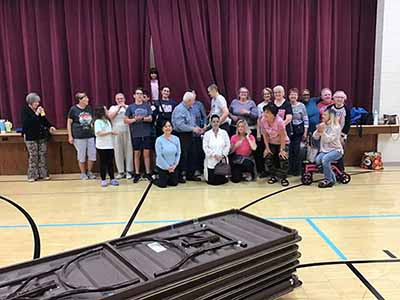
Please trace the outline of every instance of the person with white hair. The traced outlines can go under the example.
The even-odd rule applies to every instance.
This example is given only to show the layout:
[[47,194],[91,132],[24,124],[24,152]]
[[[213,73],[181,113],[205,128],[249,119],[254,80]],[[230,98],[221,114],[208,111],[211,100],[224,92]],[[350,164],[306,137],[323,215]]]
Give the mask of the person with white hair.
[[50,123],[46,117],[45,110],[40,104],[41,99],[37,93],[29,93],[26,97],[26,104],[22,110],[22,122],[24,139],[28,152],[29,157],[28,162],[28,182],[33,182],[39,179],[49,180],[50,178],[48,173],[47,156],[47,145],[49,133],[54,133],[56,130],[54,126]]
[[274,103],[275,105],[278,109],[278,115],[284,122],[288,136],[290,137],[292,135],[293,131],[291,124],[291,123],[293,116],[292,108],[290,102],[288,101],[284,98],[285,94],[285,90],[283,86],[282,85],[278,85],[273,88],[274,98]]
[[112,124],[113,130],[119,134],[114,137],[114,144],[115,160],[118,172],[117,179],[120,179],[126,176],[126,179],[131,179],[133,171],[133,152],[130,133],[129,126],[124,123],[125,114],[128,107],[125,96],[121,93],[117,93],[115,96],[115,101],[116,105],[112,105],[109,109],[107,113],[108,118],[110,119]]
[[322,118],[323,113],[327,110],[327,108],[333,104],[334,104],[334,100],[332,98],[332,92],[330,88],[323,88],[321,91],[320,99],[317,102],[317,106],[320,112],[320,117]]
[[178,104],[172,113],[172,124],[179,138],[181,146],[181,155],[178,167],[178,180],[180,183],[184,183],[188,180],[193,181],[200,181],[200,178],[194,176],[194,169],[192,164],[189,158],[190,149],[192,148],[193,140],[193,134],[199,135],[204,132],[200,127],[196,126],[195,121],[193,115],[191,111],[193,104],[195,100],[195,95],[191,92],[186,92],[183,97],[182,103]]
[[348,133],[350,129],[351,121],[351,116],[350,111],[345,105],[345,101],[347,100],[347,96],[345,92],[340,90],[334,93],[333,98],[333,99],[335,103],[326,108],[335,111],[337,117],[340,125],[342,129],[342,138],[346,139]]
[[[346,99],[347,101],[347,96],[345,92],[341,90],[334,92],[333,99],[335,103],[327,107],[327,110],[331,110],[335,112],[338,119],[339,124],[341,127],[341,138],[342,146],[345,147],[347,136],[349,132],[351,123],[351,115],[350,111],[345,104]],[[339,159],[337,163],[338,166],[343,172],[344,168],[344,164],[343,159]]]

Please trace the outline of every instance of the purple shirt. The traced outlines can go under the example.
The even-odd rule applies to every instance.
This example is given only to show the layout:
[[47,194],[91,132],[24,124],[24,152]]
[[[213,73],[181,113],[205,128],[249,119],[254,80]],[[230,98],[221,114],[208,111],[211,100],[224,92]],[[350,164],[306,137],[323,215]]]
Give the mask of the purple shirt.
[[[230,113],[233,115],[240,117],[244,117],[249,124],[249,126],[253,126],[256,124],[258,116],[258,110],[254,101],[252,100],[247,100],[246,102],[242,102],[238,99],[234,99],[231,103],[229,109]],[[242,114],[241,111],[243,109],[250,111],[250,114]]]

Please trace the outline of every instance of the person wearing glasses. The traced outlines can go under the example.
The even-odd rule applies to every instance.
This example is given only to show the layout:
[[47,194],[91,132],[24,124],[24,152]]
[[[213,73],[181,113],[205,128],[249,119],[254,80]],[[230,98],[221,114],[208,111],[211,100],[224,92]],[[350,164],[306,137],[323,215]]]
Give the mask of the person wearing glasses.
[[316,125],[319,124],[320,120],[320,113],[318,108],[317,105],[318,98],[317,97],[313,98],[310,98],[310,92],[307,88],[302,91],[301,98],[301,102],[305,105],[307,112],[307,113],[309,120],[309,129],[308,133],[312,135],[316,128]]
[[301,171],[302,164],[303,158],[300,150],[301,146],[301,142],[307,140],[309,123],[308,117],[305,105],[298,101],[299,97],[299,90],[296,88],[291,88],[289,91],[289,98],[292,108],[293,116],[292,123],[293,129],[293,133],[290,138],[289,157],[289,174],[295,176],[299,176]]
[[152,111],[150,105],[144,102],[143,91],[141,88],[137,88],[133,96],[135,101],[134,103],[129,105],[125,113],[125,118],[124,120],[125,124],[129,124],[132,142],[132,146],[134,153],[134,163],[135,173],[133,177],[133,182],[136,183],[140,180],[140,170],[141,154],[143,153],[145,168],[145,173],[144,177],[150,181],[152,181],[150,158],[150,152],[153,147],[152,136]]
[[129,127],[128,125],[124,123],[125,114],[128,107],[124,94],[118,92],[115,96],[115,104],[110,107],[107,113],[108,118],[110,119],[112,124],[113,130],[119,134],[113,137],[114,143],[115,160],[118,171],[117,179],[121,179],[126,176],[128,180],[132,178],[133,170],[133,152],[130,134]]
[[93,129],[94,121],[93,109],[89,105],[89,98],[84,92],[77,92],[74,98],[79,102],[70,108],[67,120],[67,125],[68,139],[69,143],[74,145],[77,151],[77,157],[81,174],[80,176],[81,180],[94,179],[97,177],[92,173],[93,166],[96,160],[96,152],[94,128]]
[[266,86],[262,91],[263,101],[258,104],[257,107],[258,110],[257,129],[256,139],[257,143],[257,148],[254,155],[256,166],[257,173],[258,173],[260,178],[265,178],[268,176],[268,172],[265,169],[265,164],[264,160],[263,155],[265,148],[264,142],[262,136],[261,123],[260,123],[263,116],[263,108],[272,101],[272,97],[273,93],[272,89]]
[[232,119],[231,130],[231,135],[235,134],[236,130],[236,125],[239,120],[246,120],[249,128],[254,136],[256,135],[256,131],[258,115],[258,111],[256,105],[254,101],[250,99],[249,94],[249,90],[245,87],[241,87],[238,92],[238,99],[233,99],[231,103],[229,108],[230,114],[230,118]]
[[193,147],[193,135],[195,134],[199,135],[203,133],[203,129],[197,126],[196,126],[192,112],[192,107],[195,99],[195,95],[191,92],[186,92],[183,97],[182,101],[175,109],[172,114],[172,123],[175,130],[179,138],[181,147],[181,154],[178,169],[178,177],[179,183],[185,183],[186,180],[191,181],[200,181],[201,179],[194,176],[195,169],[194,168],[192,158],[191,156]]
[[292,108],[290,102],[288,101],[284,98],[285,94],[285,90],[283,86],[279,85],[278,85],[273,88],[274,97],[274,101],[273,102],[278,109],[278,115],[284,122],[288,136],[290,137],[292,135],[293,131],[291,124],[292,119],[293,115]]

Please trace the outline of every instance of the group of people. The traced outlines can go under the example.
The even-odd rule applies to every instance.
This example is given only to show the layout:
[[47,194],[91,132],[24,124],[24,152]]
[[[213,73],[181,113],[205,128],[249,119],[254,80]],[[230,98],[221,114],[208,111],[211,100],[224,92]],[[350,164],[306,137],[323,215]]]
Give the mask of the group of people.
[[[235,182],[255,180],[257,176],[268,177],[268,183],[272,184],[279,181],[284,187],[288,185],[288,175],[299,176],[303,158],[300,154],[300,145],[305,142],[320,148],[315,161],[323,167],[325,178],[318,186],[323,187],[332,187],[336,180],[331,168],[331,162],[338,161],[341,165],[346,137],[350,127],[350,115],[345,105],[346,95],[343,91],[331,92],[329,88],[322,89],[320,97],[310,98],[309,90],[290,89],[286,100],[284,87],[263,88],[263,99],[258,105],[251,99],[249,90],[245,87],[240,88],[237,96],[229,105],[214,83],[207,88],[211,99],[211,110],[207,115],[203,103],[196,99],[195,90],[187,90],[179,104],[170,97],[170,89],[167,85],[159,88],[157,72],[153,70],[150,74],[151,84],[150,93],[139,87],[133,92],[133,101],[129,106],[123,93],[115,94],[115,104],[108,108],[101,106],[91,109],[88,96],[80,91],[75,96],[77,104],[70,108],[67,119],[68,141],[76,147],[81,180],[94,179],[93,168],[97,153],[100,160],[101,187],[120,185],[118,179],[126,178],[138,183],[143,173],[143,178],[154,181],[159,187],[175,186],[186,181],[201,181],[202,174],[209,185],[220,185],[228,182],[228,174],[220,171],[221,167],[230,165],[230,181]],[[32,182],[38,179],[49,179],[46,160],[48,135],[56,130],[47,119],[44,109],[40,104],[40,96],[31,92],[26,98],[27,105],[23,110],[23,131],[29,155],[28,182]],[[114,175],[114,160],[117,168],[117,176]]]

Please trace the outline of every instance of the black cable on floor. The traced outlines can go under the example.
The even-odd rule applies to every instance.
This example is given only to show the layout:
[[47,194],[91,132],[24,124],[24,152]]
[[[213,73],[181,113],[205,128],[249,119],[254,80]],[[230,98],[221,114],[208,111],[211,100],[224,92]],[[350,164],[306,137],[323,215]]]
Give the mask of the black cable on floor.
[[147,195],[151,188],[153,184],[153,181],[150,181],[148,185],[139,202],[130,218],[121,235],[121,238],[126,236],[137,215],[147,196]]
[[[288,187],[282,189],[266,195],[259,198],[249,203],[244,206],[243,206],[238,210],[243,210],[265,199],[273,196],[280,193],[293,189],[303,186],[306,186],[302,183],[296,185]],[[369,173],[373,172],[371,171],[362,171],[350,174],[349,175],[351,176]],[[318,180],[313,181],[313,183],[315,183],[324,180],[322,179]]]
[[10,204],[16,208],[17,210],[21,212],[28,221],[32,231],[34,242],[33,259],[35,259],[40,258],[41,246],[41,242],[38,228],[32,217],[30,215],[24,208],[15,202],[1,195],[0,194],[0,199]]

